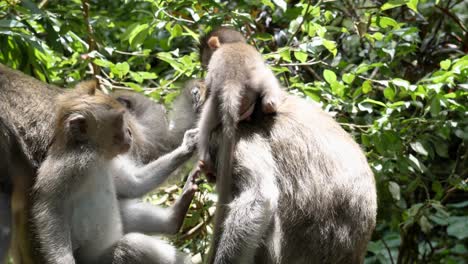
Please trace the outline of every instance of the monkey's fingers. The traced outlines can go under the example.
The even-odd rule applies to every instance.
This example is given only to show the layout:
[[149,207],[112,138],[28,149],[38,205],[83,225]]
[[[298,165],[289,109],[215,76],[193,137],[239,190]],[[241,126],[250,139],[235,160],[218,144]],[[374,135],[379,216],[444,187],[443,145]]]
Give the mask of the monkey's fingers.
[[273,101],[266,101],[262,103],[262,110],[264,113],[269,114],[276,113],[277,109],[277,104]]

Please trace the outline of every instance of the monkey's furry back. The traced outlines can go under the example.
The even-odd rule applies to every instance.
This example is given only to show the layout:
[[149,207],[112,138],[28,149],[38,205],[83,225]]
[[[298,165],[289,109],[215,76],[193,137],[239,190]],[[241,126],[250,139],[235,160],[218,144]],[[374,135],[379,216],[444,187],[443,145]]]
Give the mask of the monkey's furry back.
[[224,44],[213,53],[208,66],[208,73],[205,80],[207,86],[209,90],[210,95],[216,98],[218,107],[221,113],[224,132],[229,136],[234,135],[237,123],[239,122],[239,109],[241,105],[241,101],[244,96],[249,96],[252,101],[256,101],[253,95],[256,87],[249,87],[250,73],[257,67],[266,67],[261,54],[253,47],[245,43],[239,42],[234,43],[228,43]]
[[[327,114],[317,105],[289,94],[280,106],[276,115],[264,115],[257,109],[252,117],[252,121],[239,124],[238,133],[239,139],[234,156],[234,166],[232,184],[235,199],[245,189],[266,180],[261,170],[268,164],[274,167],[267,170],[273,172],[267,193],[279,193],[276,215],[271,221],[272,226],[279,225],[280,241],[281,248],[268,263],[354,263],[350,259],[362,259],[366,251],[366,247],[375,226],[377,207],[376,187],[374,177],[360,148],[348,134]],[[277,232],[270,227],[260,243],[266,243]],[[270,255],[261,250],[268,250],[263,246],[257,249],[257,256]],[[257,190],[263,190],[266,186],[259,186]],[[259,164],[258,160],[263,161],[273,161]],[[221,138],[218,131],[216,138]],[[256,263],[264,263],[256,259]]]

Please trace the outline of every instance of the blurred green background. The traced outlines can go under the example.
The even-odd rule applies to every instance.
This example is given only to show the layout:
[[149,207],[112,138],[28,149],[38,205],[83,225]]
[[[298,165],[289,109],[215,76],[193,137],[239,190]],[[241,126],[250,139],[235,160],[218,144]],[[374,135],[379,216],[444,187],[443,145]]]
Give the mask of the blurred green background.
[[[199,35],[218,25],[231,25],[243,32],[251,44],[257,47],[289,92],[319,102],[362,146],[376,177],[379,201],[377,226],[368,248],[366,263],[466,263],[468,258],[467,242],[468,232],[468,31],[468,0],[401,0],[285,1],[281,0],[223,1],[154,1],[74,0],[68,1],[46,0],[38,1],[0,0],[0,62],[49,83],[68,88],[81,80],[97,76],[106,89],[133,89],[169,106],[185,80],[204,76],[198,60],[197,42]],[[192,253],[194,260],[202,260],[209,244],[215,197],[212,185],[202,184],[180,234],[170,239],[182,250]],[[156,191],[145,199],[153,203],[169,205],[180,191],[180,184]]]

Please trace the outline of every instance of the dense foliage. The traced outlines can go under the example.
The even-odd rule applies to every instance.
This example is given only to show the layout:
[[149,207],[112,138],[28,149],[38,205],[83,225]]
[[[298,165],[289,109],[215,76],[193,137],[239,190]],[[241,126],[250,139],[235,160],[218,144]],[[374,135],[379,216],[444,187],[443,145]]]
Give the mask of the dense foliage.
[[[169,105],[183,80],[203,76],[198,60],[197,41],[199,35],[217,25],[228,24],[240,29],[263,54],[283,84],[291,92],[320,102],[362,146],[375,174],[379,200],[378,224],[368,248],[367,263],[466,263],[468,235],[468,57],[468,2],[463,0],[363,0],[291,1],[275,0],[221,1],[140,1],[82,0],[61,1],[1,0],[0,5],[0,62],[21,70],[44,81],[67,87],[80,80],[97,76],[106,89],[134,89]],[[195,255],[194,260],[203,257],[207,248],[211,231],[209,223],[213,215],[214,193],[211,185],[203,184],[181,233],[173,240],[177,245]],[[148,198],[153,203],[169,203],[177,193],[177,188],[167,188]]]

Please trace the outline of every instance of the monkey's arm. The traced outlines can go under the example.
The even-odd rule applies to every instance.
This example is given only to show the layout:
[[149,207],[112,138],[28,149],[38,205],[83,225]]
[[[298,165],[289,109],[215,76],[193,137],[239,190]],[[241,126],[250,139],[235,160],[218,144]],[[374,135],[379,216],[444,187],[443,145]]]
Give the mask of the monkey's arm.
[[194,182],[194,175],[192,172],[188,178],[180,196],[172,206],[167,208],[163,208],[146,203],[139,200],[135,200],[123,199],[119,200],[124,230],[125,233],[135,232],[167,234],[171,235],[177,233],[182,225],[184,219],[197,188],[196,184]]
[[[33,205],[33,223],[36,228],[39,239],[41,252],[47,263],[54,264],[71,264],[75,263],[72,249],[70,227],[64,212],[63,198],[58,196],[54,190],[50,191],[45,184],[43,189],[42,187],[36,188],[35,201]],[[39,174],[38,179],[40,180],[41,175]],[[50,176],[49,174],[44,177]]]
[[133,171],[128,171],[132,169],[127,169],[122,173],[116,172],[114,179],[118,196],[125,198],[136,198],[140,197],[154,189],[166,180],[172,172],[189,159],[196,147],[198,136],[198,129],[191,129],[185,133],[184,139],[181,145],[177,149],[144,166]]

